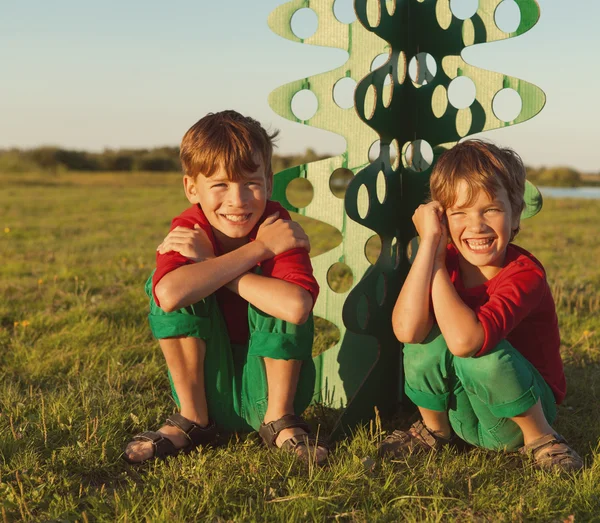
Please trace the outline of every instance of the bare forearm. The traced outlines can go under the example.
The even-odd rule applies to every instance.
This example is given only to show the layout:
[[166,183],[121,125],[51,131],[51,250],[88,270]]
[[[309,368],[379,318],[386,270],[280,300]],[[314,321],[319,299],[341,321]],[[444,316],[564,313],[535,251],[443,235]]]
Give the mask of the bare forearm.
[[468,307],[459,296],[451,281],[445,266],[441,264],[436,263],[433,270],[432,286],[431,295],[436,319],[441,332],[449,349],[455,356],[464,357],[470,357],[479,351],[483,344],[484,338],[484,332],[482,326],[473,310]]
[[268,315],[296,324],[302,324],[307,320],[312,309],[313,301],[312,297],[308,291],[296,284],[279,279],[251,273],[247,273],[240,276],[227,284],[228,288]]
[[433,319],[430,309],[430,289],[436,246],[434,240],[423,240],[420,245],[417,254],[395,305],[392,316],[392,326],[397,337],[400,341],[408,343],[417,343],[422,341],[428,334],[433,323]]
[[193,264],[180,267],[164,276],[157,285],[155,291],[163,310],[172,311],[195,303],[212,294],[217,290],[252,268],[265,258],[266,254],[260,243],[252,242],[221,256]]

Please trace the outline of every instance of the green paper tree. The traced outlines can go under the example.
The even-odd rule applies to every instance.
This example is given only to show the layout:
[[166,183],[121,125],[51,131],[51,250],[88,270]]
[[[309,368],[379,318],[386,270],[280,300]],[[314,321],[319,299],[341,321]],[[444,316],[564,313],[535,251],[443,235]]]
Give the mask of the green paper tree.
[[[452,14],[449,0],[354,0],[357,20],[349,24],[338,21],[334,13],[334,0],[293,0],[277,7],[268,18],[271,29],[282,37],[305,44],[335,47],[348,51],[348,61],[334,70],[283,85],[271,93],[269,103],[275,112],[293,121],[338,133],[346,139],[347,150],[341,155],[282,171],[275,176],[274,198],[290,209],[339,229],[343,242],[312,260],[321,291],[314,313],[336,325],[340,331],[340,342],[314,359],[318,370],[314,399],[329,406],[345,408],[340,426],[353,424],[372,415],[374,405],[384,414],[391,412],[402,398],[401,345],[393,334],[390,321],[392,308],[408,271],[416,240],[411,218],[416,207],[426,199],[431,168],[439,154],[468,135],[524,122],[542,110],[546,95],[529,82],[469,65],[460,55],[467,46],[514,37],[528,31],[539,19],[539,7],[535,0],[480,0],[476,13],[464,20]],[[292,21],[296,11],[311,8],[318,17],[318,30],[304,40],[294,34]],[[286,190],[299,177],[313,185],[313,200],[303,208],[294,207],[288,200]],[[515,2],[520,12],[519,26],[510,34],[498,27],[495,14],[503,2]],[[295,98],[310,90],[319,104],[315,115],[301,121],[293,111]],[[352,273],[353,286],[342,293],[327,278],[340,265]],[[541,207],[541,196],[534,186],[527,184],[524,218],[534,215]],[[341,86],[346,87],[355,83],[354,104],[340,103]],[[501,99],[512,96],[518,102],[507,115]],[[366,254],[380,244],[377,260]]]

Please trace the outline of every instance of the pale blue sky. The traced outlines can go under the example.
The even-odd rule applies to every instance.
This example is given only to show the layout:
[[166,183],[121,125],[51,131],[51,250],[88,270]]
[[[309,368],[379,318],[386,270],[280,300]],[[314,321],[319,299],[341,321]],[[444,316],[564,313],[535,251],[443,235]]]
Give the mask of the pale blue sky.
[[[346,59],[345,51],[295,44],[270,32],[266,22],[268,15],[282,0],[180,0],[170,3],[157,0],[3,0],[0,4],[0,147],[32,147],[45,144],[98,151],[106,147],[146,147],[177,144],[185,130],[206,112],[232,108],[260,119],[265,125],[282,131],[279,147],[281,153],[297,152],[311,147],[322,153],[340,153],[345,147],[341,137],[288,122],[271,111],[266,100],[270,91],[283,83],[340,66]],[[600,18],[600,2],[589,0],[540,0],[542,19],[529,33],[517,38],[468,49],[464,58],[476,65],[515,76],[539,85],[547,94],[547,104],[542,113],[527,123],[485,134],[491,140],[514,147],[530,165],[569,165],[588,172],[600,172],[596,139],[600,108],[598,101],[600,34],[596,27]]]

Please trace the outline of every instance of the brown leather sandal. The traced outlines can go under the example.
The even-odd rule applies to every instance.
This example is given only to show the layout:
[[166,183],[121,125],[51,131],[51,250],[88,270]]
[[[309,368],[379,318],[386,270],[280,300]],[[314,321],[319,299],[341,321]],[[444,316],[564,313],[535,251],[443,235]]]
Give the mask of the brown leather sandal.
[[395,430],[380,443],[378,449],[378,453],[380,457],[398,457],[402,455],[417,452],[436,452],[445,446],[454,442],[455,437],[445,438],[440,437],[437,433],[428,429],[420,420],[411,425],[408,431]]
[[567,472],[577,471],[583,469],[583,460],[574,450],[569,447],[565,439],[561,436],[557,434],[548,434],[537,439],[519,449],[520,453],[530,456],[533,460],[534,465],[538,468],[546,470],[561,470]]
[[142,464],[155,459],[163,459],[183,453],[188,453],[200,445],[207,446],[215,442],[218,435],[218,429],[213,421],[207,427],[202,427],[196,423],[184,417],[180,413],[175,413],[168,417],[165,424],[176,427],[185,435],[188,441],[184,447],[177,448],[172,441],[162,434],[158,432],[148,431],[141,433],[133,437],[132,441],[148,441],[152,443],[153,451],[153,455],[147,459],[135,460],[126,453],[127,447],[125,449],[122,457],[128,463],[134,465]]
[[[323,465],[327,460],[329,453],[329,446],[321,437],[317,438],[310,432],[310,428],[302,417],[292,414],[288,414],[275,421],[261,425],[258,431],[261,438],[267,447],[272,450],[280,449],[281,450],[294,453],[302,460],[306,462],[313,459],[317,465]],[[307,434],[296,435],[284,441],[280,447],[276,446],[276,441],[281,431],[289,428],[299,428],[305,431]],[[318,447],[327,450],[327,455],[320,459],[315,451]],[[301,447],[306,447],[307,452],[300,452]]]

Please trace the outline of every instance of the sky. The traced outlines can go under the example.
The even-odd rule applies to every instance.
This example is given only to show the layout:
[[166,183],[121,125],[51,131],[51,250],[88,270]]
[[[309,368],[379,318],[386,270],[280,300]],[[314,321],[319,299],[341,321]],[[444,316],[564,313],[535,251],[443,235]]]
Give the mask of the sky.
[[[205,113],[231,108],[259,119],[269,129],[281,129],[278,154],[293,154],[311,148],[322,154],[340,154],[346,147],[341,136],[290,122],[276,115],[267,104],[268,93],[282,84],[339,67],[348,59],[343,50],[298,44],[276,36],[267,26],[268,15],[282,0],[180,0],[170,3],[159,0],[2,0],[0,8],[0,148],[48,145],[90,150],[177,145],[185,131]],[[547,96],[546,107],[538,116],[523,124],[485,133],[486,138],[517,150],[529,166],[570,166],[584,172],[600,173],[596,139],[600,110],[600,71],[598,66],[600,2],[589,0],[538,0],[542,13],[537,25],[521,37],[472,47],[462,54],[468,63],[524,79],[542,88]],[[341,13],[351,16],[351,0],[336,0]],[[452,0],[458,8],[475,0]]]

